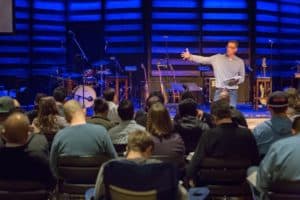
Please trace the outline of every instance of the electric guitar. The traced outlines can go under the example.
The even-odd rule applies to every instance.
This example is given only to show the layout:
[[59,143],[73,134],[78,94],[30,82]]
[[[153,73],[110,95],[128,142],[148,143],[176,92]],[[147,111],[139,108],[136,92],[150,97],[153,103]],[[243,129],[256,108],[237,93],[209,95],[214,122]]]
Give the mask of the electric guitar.
[[[180,99],[180,93],[179,91],[172,87],[172,91],[173,103],[177,103],[175,102]],[[177,84],[175,71],[172,64],[170,64],[169,67],[172,72],[173,82],[175,85],[176,86]]]
[[164,98],[165,103],[168,103],[169,99],[168,100],[168,95],[166,91],[165,87],[163,83],[161,69],[159,63],[157,66],[158,73],[159,71],[159,75],[160,89],[162,94]]
[[149,84],[147,73],[146,69],[143,63],[141,65],[142,70],[143,68],[144,78],[145,83],[144,86],[144,99],[146,102],[146,100],[149,96],[150,87]]
[[[266,89],[264,84],[260,84],[259,88],[260,90],[260,96],[259,100],[262,105],[266,106],[267,104],[267,94]],[[267,68],[266,59],[264,56],[262,59],[262,65],[263,77],[266,77],[266,70]]]

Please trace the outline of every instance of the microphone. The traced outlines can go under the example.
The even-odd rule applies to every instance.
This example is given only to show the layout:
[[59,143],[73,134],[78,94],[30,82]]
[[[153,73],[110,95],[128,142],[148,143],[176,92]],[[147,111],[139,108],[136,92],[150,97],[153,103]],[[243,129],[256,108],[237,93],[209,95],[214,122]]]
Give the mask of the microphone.
[[75,35],[75,34],[72,30],[68,30],[68,35],[72,36],[73,38]]
[[274,41],[270,39],[267,41],[272,44],[274,43]]
[[104,51],[106,52],[109,44],[108,40],[105,40],[105,44]]

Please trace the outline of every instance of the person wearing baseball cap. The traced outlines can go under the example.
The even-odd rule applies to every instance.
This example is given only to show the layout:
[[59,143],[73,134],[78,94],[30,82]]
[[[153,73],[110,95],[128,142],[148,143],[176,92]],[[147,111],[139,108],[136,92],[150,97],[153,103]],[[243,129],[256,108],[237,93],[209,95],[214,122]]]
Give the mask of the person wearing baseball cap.
[[7,96],[3,96],[5,97],[0,97],[0,130],[1,128],[3,123],[6,119],[11,113],[15,108],[14,102],[12,98]]
[[253,131],[259,150],[260,156],[263,157],[267,152],[270,146],[276,141],[285,137],[291,136],[292,134],[291,129],[292,131],[292,121],[288,118],[287,114],[288,104],[288,97],[286,93],[281,91],[277,91],[270,94],[268,98],[267,105],[269,110],[271,114],[271,119],[263,122],[255,127]]

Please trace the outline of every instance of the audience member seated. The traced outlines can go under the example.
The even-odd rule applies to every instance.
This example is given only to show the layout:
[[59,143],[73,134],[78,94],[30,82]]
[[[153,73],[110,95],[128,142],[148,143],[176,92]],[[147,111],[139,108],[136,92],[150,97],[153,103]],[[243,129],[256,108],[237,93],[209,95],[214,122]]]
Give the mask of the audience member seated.
[[27,145],[30,124],[27,116],[21,113],[13,113],[5,120],[4,125],[4,129],[1,134],[5,141],[5,147],[0,149],[0,164],[1,162],[0,179],[3,180],[13,180],[34,181],[38,181],[46,185],[50,186],[54,186],[55,182],[52,175],[49,165],[49,161],[47,156],[43,152],[35,151],[28,152],[26,149],[26,143]]
[[42,93],[37,93],[35,97],[34,103],[34,107],[33,110],[29,111],[26,113],[30,121],[30,123],[32,123],[34,119],[38,116],[39,102],[41,99],[42,98],[47,96],[46,94]]
[[132,102],[128,100],[124,100],[122,101],[121,101],[118,107],[118,115],[120,116],[121,120],[120,124],[112,128],[108,131],[109,134],[113,144],[127,144],[128,136],[129,133],[138,130],[145,130],[145,127],[142,126],[137,124],[135,120],[133,119],[134,115],[134,107]]
[[142,126],[146,127],[147,123],[147,114],[151,106],[156,103],[159,102],[163,104],[164,104],[164,98],[161,92],[152,92],[146,100],[144,109],[142,109],[136,112],[135,117],[136,122]]
[[[203,110],[197,109],[197,117],[203,122],[207,124],[211,128],[215,127],[214,121],[212,116],[208,113],[204,112]],[[193,94],[193,93],[187,90],[181,94],[181,100],[179,101],[182,101],[186,99],[193,99],[196,103],[196,99]],[[175,122],[177,118],[180,118],[179,112],[178,114],[177,112],[174,118]]]
[[107,129],[108,130],[115,126],[116,125],[107,118],[109,108],[108,104],[105,100],[101,98],[96,98],[94,102],[94,116],[88,119],[87,120],[88,123],[92,123],[94,124],[101,125]]
[[[151,156],[154,148],[154,143],[152,138],[150,134],[144,131],[136,131],[129,134],[128,139],[127,151],[126,158],[117,160],[120,162],[125,161],[125,160],[134,162],[134,163],[143,165],[146,164],[160,163],[161,161],[153,159],[150,159]],[[95,194],[95,199],[99,199],[103,198],[105,193],[105,189],[103,181],[103,175],[104,169],[110,161],[111,162],[116,162],[116,160],[111,160],[102,166],[98,174],[97,181],[96,179]],[[185,189],[180,186],[179,185],[180,199],[186,199],[186,193]],[[147,184],[152,184],[150,183],[144,183]]]
[[185,152],[185,148],[184,143],[181,137],[178,133],[175,133],[173,129],[173,125],[168,111],[164,105],[160,103],[155,103],[157,104],[152,105],[148,113],[147,127],[147,131],[151,133],[155,146],[153,153],[153,155],[164,155],[169,156],[173,158],[184,158]]
[[15,107],[13,99],[9,97],[5,96],[4,97],[0,97],[0,131],[1,133],[2,125],[9,115],[15,111]]
[[39,107],[38,116],[34,119],[32,124],[34,128],[34,132],[36,133],[49,134],[54,134],[56,133],[61,129],[68,126],[68,125],[64,117],[60,116],[56,105],[55,99],[52,97],[43,97],[39,102]]
[[217,127],[209,130],[202,134],[197,147],[190,163],[187,168],[187,177],[190,182],[196,181],[196,185],[203,184],[200,180],[201,176],[198,180],[197,173],[201,166],[202,161],[206,158],[234,159],[248,159],[253,164],[258,164],[259,160],[259,156],[257,146],[254,137],[249,129],[239,126],[232,121],[231,114],[231,109],[229,103],[222,101],[224,100],[219,100],[211,104],[211,113],[215,118]]
[[[237,124],[238,125],[245,127],[248,127],[248,125],[245,117],[242,112],[241,112],[237,109],[236,108],[231,106],[231,114],[233,122]],[[220,93],[220,99],[221,99],[228,102],[230,105],[230,96],[228,91],[226,90],[225,90]]]
[[64,116],[63,109],[63,105],[66,99],[66,89],[64,87],[58,86],[60,87],[55,88],[53,92],[53,96],[56,102],[57,110],[58,108],[59,115]]
[[264,122],[256,126],[253,131],[259,150],[259,152],[262,158],[267,152],[272,143],[284,137],[291,136],[291,132],[292,122],[287,116],[286,112],[288,107],[288,98],[285,92],[277,91],[269,95],[268,104],[268,108],[271,113],[271,119]]
[[198,143],[199,139],[203,132],[209,129],[209,126],[205,123],[200,120],[197,116],[197,104],[193,99],[189,98],[181,101],[178,106],[179,116],[175,121],[174,119],[174,126],[176,131],[180,134],[184,141],[187,155],[190,152],[194,151]]
[[295,108],[296,105],[299,100],[299,96],[298,92],[296,88],[287,88],[287,89],[283,91],[286,93],[288,100],[288,107]]
[[108,116],[107,117],[111,122],[116,123],[116,124],[121,122],[121,120],[118,114],[118,104],[117,106],[114,102],[115,96],[115,90],[113,88],[109,88],[105,90],[103,94],[104,99],[106,100],[109,106]]
[[[30,127],[30,132],[27,140],[26,149],[27,152],[42,152],[46,155],[44,156],[49,156],[49,151],[48,142],[45,136],[40,134],[33,133],[33,127]],[[1,97],[0,100],[0,125],[2,128],[2,125],[8,116],[13,113],[16,112],[15,105],[13,99],[9,97]],[[5,147],[5,143],[6,143],[5,139],[1,137],[0,140],[0,148]]]
[[[255,195],[261,197],[258,199],[266,199],[267,192],[270,188],[271,184],[278,181],[300,181],[300,172],[299,168],[300,158],[300,118],[298,115],[295,119],[292,125],[294,136],[282,139],[273,143],[264,158],[260,163],[259,167],[253,167],[248,170],[248,174],[253,174],[251,173],[257,172],[256,178],[256,182],[254,182],[253,187],[255,184]],[[260,192],[259,195],[256,194]]]
[[50,163],[54,173],[57,175],[57,162],[59,155],[65,154],[70,155],[77,155],[79,156],[104,154],[111,157],[111,158],[115,158],[117,155],[105,128],[98,125],[91,124],[87,124],[84,110],[82,109],[80,104],[77,101],[71,100],[64,104],[64,113],[67,120],[71,127],[67,127],[59,131],[55,136],[52,145],[50,155]]

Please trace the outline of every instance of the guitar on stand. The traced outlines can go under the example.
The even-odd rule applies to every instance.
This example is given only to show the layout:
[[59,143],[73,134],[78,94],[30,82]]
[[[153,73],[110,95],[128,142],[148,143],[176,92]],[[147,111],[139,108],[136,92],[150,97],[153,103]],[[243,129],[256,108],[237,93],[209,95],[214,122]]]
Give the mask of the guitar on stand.
[[[260,96],[259,100],[262,105],[266,106],[267,104],[267,98],[268,94],[267,96],[268,91],[266,91],[266,87],[265,85],[261,83],[259,87],[261,88],[259,88],[260,90]],[[267,64],[266,65],[267,61],[266,63],[266,57],[263,57],[262,60],[262,66],[261,64],[262,70],[262,75],[265,79],[266,78]]]
[[174,103],[176,102],[179,101],[180,97],[180,92],[178,88],[179,86],[177,82],[176,77],[175,71],[172,64],[169,64],[169,67],[172,72],[173,82],[171,85],[172,89],[173,104]]
[[149,82],[147,72],[145,67],[143,63],[141,65],[142,70],[143,68],[144,78],[144,83],[145,81],[144,86],[144,99],[146,103],[146,99],[149,97],[150,91],[149,93],[150,89]]
[[163,65],[157,64],[157,68],[159,76],[160,88],[162,94],[164,98],[165,104],[167,104],[169,100],[167,91],[166,90],[165,86],[162,79],[161,66]]

